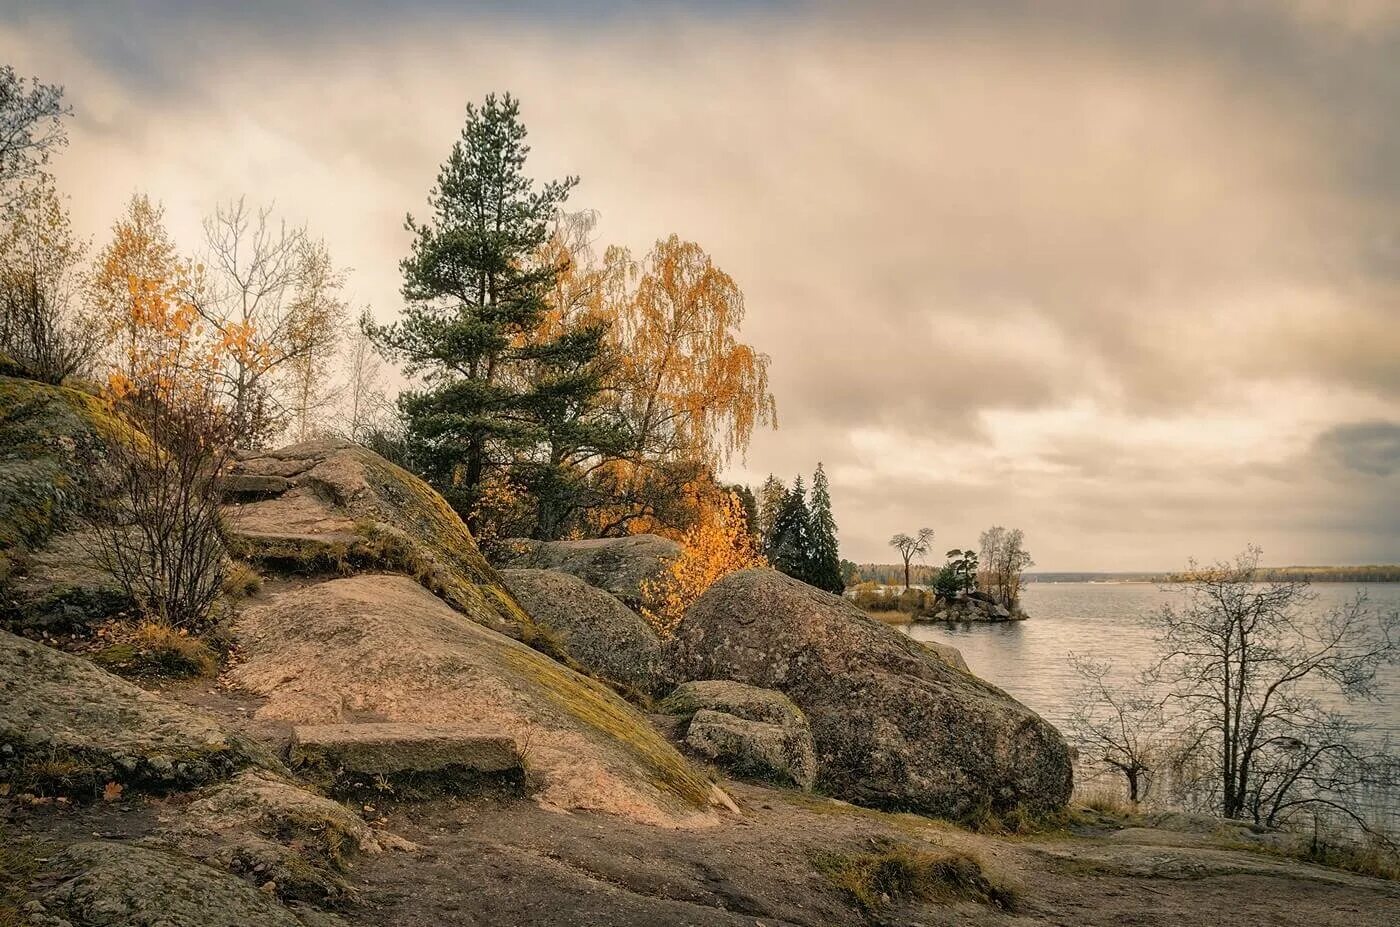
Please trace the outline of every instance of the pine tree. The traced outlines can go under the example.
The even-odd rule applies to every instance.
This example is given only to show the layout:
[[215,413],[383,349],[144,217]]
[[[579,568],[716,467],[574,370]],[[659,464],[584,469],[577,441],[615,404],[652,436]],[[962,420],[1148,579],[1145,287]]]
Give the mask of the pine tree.
[[548,224],[577,178],[536,185],[523,173],[528,149],[516,99],[489,95],[481,107],[468,106],[465,127],[442,168],[429,200],[434,214],[422,224],[409,217],[405,226],[415,237],[410,255],[401,262],[407,307],[400,323],[368,330],[380,345],[405,361],[408,373],[423,373],[426,388],[401,395],[410,459],[470,522],[480,489],[490,470],[546,437],[530,412],[537,403],[525,372],[542,347],[527,341],[547,309],[546,299],[559,267],[532,260],[549,236]]
[[828,482],[820,461],[813,476],[810,511],[811,526],[809,551],[808,582],[821,589],[839,595],[844,591],[845,585],[843,578],[837,536],[837,530],[832,511]]
[[788,494],[786,487],[781,480],[770,474],[760,488],[757,500],[758,511],[757,518],[757,533],[761,549],[771,554],[775,537],[774,527],[777,517],[787,498]]
[[788,575],[806,582],[810,581],[811,519],[802,478],[798,476],[777,515],[774,524],[772,541],[767,556],[773,567]]

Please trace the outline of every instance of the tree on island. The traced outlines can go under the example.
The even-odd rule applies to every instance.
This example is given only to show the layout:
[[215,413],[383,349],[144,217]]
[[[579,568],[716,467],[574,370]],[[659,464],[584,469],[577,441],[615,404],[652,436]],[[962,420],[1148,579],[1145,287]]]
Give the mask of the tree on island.
[[1024,547],[1024,536],[1021,530],[995,526],[981,533],[978,582],[981,588],[999,604],[1014,612],[1018,609],[1022,575],[1024,570],[1034,565],[1034,561]]
[[927,554],[934,535],[933,529],[925,527],[920,529],[914,537],[902,532],[891,537],[889,544],[898,551],[903,561],[904,571],[904,588],[906,592],[910,587],[910,568],[912,560],[916,557],[922,557]]

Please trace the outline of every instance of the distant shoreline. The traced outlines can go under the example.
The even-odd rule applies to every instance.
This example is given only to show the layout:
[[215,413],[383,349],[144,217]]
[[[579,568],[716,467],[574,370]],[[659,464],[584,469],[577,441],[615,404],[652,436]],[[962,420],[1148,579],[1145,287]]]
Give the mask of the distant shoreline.
[[[1383,583],[1400,582],[1400,564],[1387,565],[1266,567],[1259,570],[1259,581],[1304,581],[1314,583]],[[1185,581],[1189,576],[1183,571],[1142,572],[1134,571],[1112,572],[1027,572],[1023,577],[1024,583],[1168,584]],[[889,585],[903,585],[903,566],[894,564],[858,564],[857,568],[863,578]],[[911,582],[916,585],[930,585],[937,571],[934,567],[920,566],[911,570]]]

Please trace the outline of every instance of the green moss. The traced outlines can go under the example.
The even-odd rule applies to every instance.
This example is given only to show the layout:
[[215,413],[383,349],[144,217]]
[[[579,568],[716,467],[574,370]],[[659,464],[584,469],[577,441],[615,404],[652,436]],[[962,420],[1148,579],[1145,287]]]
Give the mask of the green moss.
[[871,914],[891,905],[920,901],[945,900],[970,900],[1008,910],[1014,906],[1014,891],[988,878],[979,859],[971,854],[948,851],[934,853],[883,840],[873,851],[851,855],[827,852],[814,854],[812,865],[866,914]]
[[676,751],[620,697],[601,683],[573,672],[542,656],[515,648],[507,648],[502,656],[513,669],[537,682],[549,692],[558,706],[581,721],[585,726],[602,732],[611,739],[624,745],[633,757],[641,762],[652,785],[664,793],[675,795],[693,804],[703,806],[709,802],[713,786],[695,771]]
[[0,549],[38,545],[64,524],[68,517],[85,509],[88,483],[99,468],[108,445],[142,440],[99,398],[71,388],[0,376]]

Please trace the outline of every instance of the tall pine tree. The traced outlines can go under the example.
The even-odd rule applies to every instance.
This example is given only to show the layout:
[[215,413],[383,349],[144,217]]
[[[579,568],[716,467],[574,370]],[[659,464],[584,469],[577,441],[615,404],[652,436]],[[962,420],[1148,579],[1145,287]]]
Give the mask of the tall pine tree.
[[[528,341],[547,307],[545,298],[560,268],[533,260],[549,235],[548,223],[576,181],[574,177],[537,186],[523,171],[529,150],[516,99],[489,95],[480,108],[468,105],[466,123],[430,194],[431,217],[420,223],[409,217],[405,227],[415,235],[411,253],[401,264],[406,309],[401,320],[392,326],[366,328],[382,348],[404,360],[408,373],[422,373],[426,387],[400,396],[411,460],[470,522],[483,482],[490,472],[549,438],[537,419],[542,403],[526,372],[549,347]],[[570,346],[577,349],[601,344],[595,336]]]
[[837,537],[837,530],[831,507],[828,482],[823,467],[819,461],[813,476],[810,509],[810,536],[808,574],[807,581],[818,588],[840,595],[846,586],[843,580]]
[[771,542],[766,553],[768,559],[773,567],[790,576],[808,582],[810,573],[811,520],[802,479],[799,475],[795,480],[791,491],[787,494],[774,522]]

